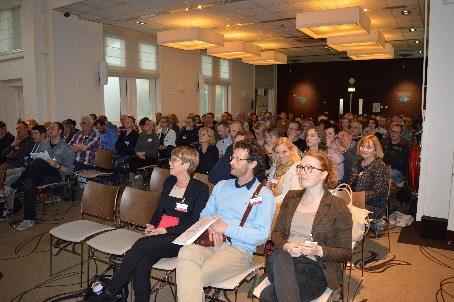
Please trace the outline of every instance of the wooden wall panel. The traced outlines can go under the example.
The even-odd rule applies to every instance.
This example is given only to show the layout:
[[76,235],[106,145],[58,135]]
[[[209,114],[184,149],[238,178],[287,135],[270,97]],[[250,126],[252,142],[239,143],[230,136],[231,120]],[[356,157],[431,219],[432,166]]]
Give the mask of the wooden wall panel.
[[363,98],[363,113],[372,114],[372,103],[381,103],[381,113],[390,116],[394,114],[405,114],[415,118],[420,116],[423,63],[422,59],[398,59],[394,60],[355,61],[341,62],[278,65],[277,73],[277,106],[278,112],[282,111],[303,112],[308,115],[314,117],[321,113],[326,113],[335,118],[339,112],[339,99],[344,98],[344,113],[349,112],[349,95],[347,91],[349,78],[354,78],[356,91],[353,95],[352,102],[352,111],[358,114],[358,99]]

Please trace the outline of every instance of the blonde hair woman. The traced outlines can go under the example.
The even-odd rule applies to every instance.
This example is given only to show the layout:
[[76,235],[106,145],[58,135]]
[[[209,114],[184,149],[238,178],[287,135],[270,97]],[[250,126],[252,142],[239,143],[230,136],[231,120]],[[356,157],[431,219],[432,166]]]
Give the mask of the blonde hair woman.
[[301,158],[299,150],[287,137],[280,137],[277,141],[273,149],[273,164],[269,171],[269,175],[267,185],[272,191],[275,197],[276,203],[281,203],[283,199],[289,190],[296,190],[301,189],[296,171],[296,165],[300,162]]
[[361,138],[357,145],[357,154],[361,156],[362,160],[357,162],[352,168],[351,175],[348,182],[354,192],[365,191],[366,208],[371,211],[374,219],[379,220],[384,216],[386,208],[386,204],[388,196],[388,181],[390,177],[389,171],[382,159],[383,157],[383,150],[379,141],[375,135],[368,135]]
[[214,132],[211,128],[201,127],[198,131],[199,143],[197,149],[199,153],[200,163],[197,170],[198,173],[207,174],[215,164],[219,158],[219,152],[216,146],[216,142]]

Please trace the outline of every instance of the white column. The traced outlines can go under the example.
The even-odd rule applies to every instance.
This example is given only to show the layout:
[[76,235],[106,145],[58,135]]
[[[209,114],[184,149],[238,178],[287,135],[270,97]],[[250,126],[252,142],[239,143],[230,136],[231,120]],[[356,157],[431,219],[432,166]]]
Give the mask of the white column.
[[428,62],[427,76],[426,117],[423,126],[423,132],[421,158],[421,168],[417,220],[420,220],[423,215],[441,218],[449,218],[448,229],[454,231],[454,201],[451,192],[452,184],[454,141],[454,135],[452,131],[452,119],[454,115],[454,40],[450,38],[448,31],[454,27],[454,4],[445,4],[449,1],[430,1],[430,12]]

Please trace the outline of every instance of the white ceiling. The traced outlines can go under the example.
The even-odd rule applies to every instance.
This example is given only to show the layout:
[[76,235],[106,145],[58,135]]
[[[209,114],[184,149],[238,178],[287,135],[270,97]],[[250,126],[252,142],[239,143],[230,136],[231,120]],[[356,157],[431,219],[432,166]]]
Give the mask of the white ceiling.
[[[424,29],[424,0],[84,0],[58,9],[78,15],[82,19],[112,25],[143,32],[154,33],[165,30],[187,27],[201,27],[214,29],[224,34],[226,41],[240,40],[253,42],[265,49],[274,49],[288,55],[290,62],[319,62],[349,60],[345,52],[337,52],[326,47],[326,41],[322,39],[314,39],[300,32],[295,29],[295,17],[298,12],[356,6],[360,6],[364,9],[371,20],[372,26],[381,30],[387,41],[392,43],[395,49],[396,58],[405,57],[423,57],[419,52],[423,47]],[[412,14],[406,15],[400,14],[403,9],[410,10]],[[144,21],[145,25],[137,25],[135,21]],[[408,28],[415,28],[416,32],[410,32]],[[197,9],[198,5],[202,5],[202,9]],[[416,44],[416,39],[422,43]]]

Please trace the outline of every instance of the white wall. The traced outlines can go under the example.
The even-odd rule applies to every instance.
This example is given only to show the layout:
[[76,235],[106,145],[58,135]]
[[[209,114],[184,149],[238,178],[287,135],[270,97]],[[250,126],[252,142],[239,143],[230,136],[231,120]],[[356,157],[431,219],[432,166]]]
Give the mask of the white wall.
[[254,65],[246,64],[241,61],[242,60],[236,59],[238,60],[231,60],[231,88],[232,92],[230,110],[233,115],[234,115],[240,111],[249,112],[251,111],[251,103],[255,97],[255,72]]
[[440,1],[430,1],[429,46],[428,53],[426,118],[423,127],[424,131],[422,143],[421,166],[417,219],[420,220],[423,215],[441,218],[449,218],[448,230],[454,230],[454,201],[451,195],[453,169],[454,137],[450,128],[450,122],[454,114],[454,62],[453,58],[454,48],[454,40],[446,37],[446,30],[454,28],[454,4],[447,5]]
[[175,113],[181,122],[190,112],[199,112],[199,106],[198,75],[200,72],[200,51],[187,51],[161,46],[159,48],[160,57],[159,61],[160,65],[160,86],[161,110],[163,114]]

